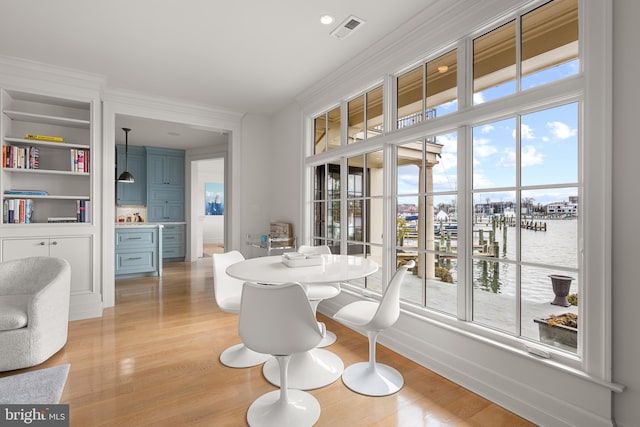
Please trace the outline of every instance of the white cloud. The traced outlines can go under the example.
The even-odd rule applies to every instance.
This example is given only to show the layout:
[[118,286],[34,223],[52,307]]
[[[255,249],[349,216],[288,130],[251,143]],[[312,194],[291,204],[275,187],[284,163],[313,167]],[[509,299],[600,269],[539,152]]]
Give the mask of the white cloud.
[[492,186],[492,182],[486,177],[482,171],[478,171],[473,173],[473,187],[476,188],[487,188]]
[[494,146],[490,144],[491,140],[490,139],[478,138],[479,139],[474,139],[473,143],[473,147],[474,157],[486,158],[498,152],[498,149]]
[[530,145],[522,146],[521,163],[522,167],[525,167],[535,165],[542,164],[544,160],[544,154],[537,152],[535,147]]
[[552,134],[554,136],[559,139],[567,139],[572,137],[577,134],[577,129],[572,129],[566,124],[562,122],[557,121],[547,122],[547,127]]
[[523,124],[521,126],[521,139],[523,140],[527,140],[534,139],[533,130],[529,125]]
[[485,102],[483,97],[482,94],[483,93],[474,93],[473,96],[473,101],[474,105],[480,104]]
[[[535,165],[542,164],[544,159],[544,155],[536,151],[536,147],[529,145],[522,147],[521,162],[521,167],[526,167]],[[496,166],[506,168],[511,168],[515,167],[516,163],[516,156],[514,151],[510,150],[506,150],[504,155],[501,157]]]
[[486,134],[491,132],[496,128],[492,125],[485,125],[481,127],[480,132],[482,134]]

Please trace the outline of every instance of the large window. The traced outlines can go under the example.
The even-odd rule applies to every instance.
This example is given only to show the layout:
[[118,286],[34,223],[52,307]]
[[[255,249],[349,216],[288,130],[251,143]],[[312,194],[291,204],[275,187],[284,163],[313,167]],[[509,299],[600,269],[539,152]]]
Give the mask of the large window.
[[[402,288],[402,301],[421,315],[437,314],[456,325],[473,324],[473,332],[512,343],[533,343],[551,350],[560,360],[569,361],[582,356],[580,339],[569,345],[542,337],[539,319],[566,313],[586,315],[577,297],[585,291],[584,267],[579,246],[584,243],[582,202],[585,184],[583,137],[584,83],[580,75],[578,44],[578,0],[554,0],[510,16],[481,32],[450,43],[458,48],[442,51],[388,78],[390,88],[380,87],[340,103],[349,112],[345,132],[349,142],[336,150],[333,164],[313,165],[316,186],[311,221],[316,242],[329,241],[351,254],[373,257],[385,267],[380,277],[352,285],[378,291],[399,265],[415,259],[416,265]],[[372,139],[381,125],[385,110],[396,128],[387,130],[383,143]],[[348,183],[338,186],[340,194],[329,195],[331,173]],[[382,90],[394,90],[394,102],[382,103]],[[558,296],[557,277],[569,283],[564,296]],[[329,111],[316,117],[316,147],[318,143],[318,122],[329,121]],[[464,88],[457,85],[461,80],[472,83]]]

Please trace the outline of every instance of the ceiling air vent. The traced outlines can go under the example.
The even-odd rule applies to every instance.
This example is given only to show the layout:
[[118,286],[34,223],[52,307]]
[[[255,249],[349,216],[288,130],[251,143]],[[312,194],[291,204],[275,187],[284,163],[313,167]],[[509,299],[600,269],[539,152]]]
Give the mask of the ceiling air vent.
[[345,20],[336,28],[329,34],[341,40],[352,34],[356,30],[360,28],[365,22],[365,21],[357,17],[352,15]]

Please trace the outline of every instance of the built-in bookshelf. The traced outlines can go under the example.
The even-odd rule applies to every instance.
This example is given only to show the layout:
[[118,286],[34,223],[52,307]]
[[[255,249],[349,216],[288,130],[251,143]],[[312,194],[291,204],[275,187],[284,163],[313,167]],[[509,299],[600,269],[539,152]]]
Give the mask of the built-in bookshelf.
[[74,217],[77,222],[90,222],[92,157],[91,150],[91,103],[11,90],[3,90],[0,94],[2,109],[2,171],[0,175],[0,188],[3,210],[2,225],[71,222]]

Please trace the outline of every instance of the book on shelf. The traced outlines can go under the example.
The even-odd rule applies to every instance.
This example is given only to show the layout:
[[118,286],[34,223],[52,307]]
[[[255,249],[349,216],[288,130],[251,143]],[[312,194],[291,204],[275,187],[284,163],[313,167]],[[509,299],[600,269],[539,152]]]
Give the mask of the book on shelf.
[[70,170],[73,172],[89,172],[89,164],[88,160],[89,150],[79,149],[70,149]]
[[30,195],[35,196],[33,195],[44,196],[49,194],[46,191],[40,190],[18,189],[8,189],[10,190],[5,190],[4,194],[7,195]]
[[48,217],[47,222],[50,223],[74,223],[78,222],[77,217]]
[[3,202],[3,223],[7,224],[11,223],[26,224],[31,223],[33,212],[33,201],[30,199],[5,199]]
[[77,200],[76,203],[76,212],[77,222],[84,223],[88,222],[89,214],[88,216],[90,202],[86,200]]
[[42,141],[53,142],[58,142],[62,143],[64,142],[64,138],[59,136],[43,135],[27,133],[25,136],[25,139],[29,139]]
[[39,148],[31,146],[29,147],[21,147],[10,145],[4,145],[2,152],[2,166],[5,168],[32,169],[39,169]]

